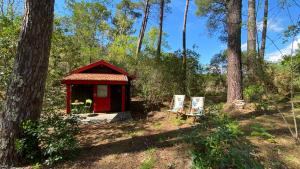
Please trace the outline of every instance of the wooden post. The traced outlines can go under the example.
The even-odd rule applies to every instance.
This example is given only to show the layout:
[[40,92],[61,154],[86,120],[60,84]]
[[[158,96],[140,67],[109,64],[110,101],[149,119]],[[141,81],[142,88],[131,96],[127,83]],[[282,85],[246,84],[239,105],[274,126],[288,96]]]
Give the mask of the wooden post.
[[99,85],[94,85],[93,90],[93,113],[95,113],[96,107],[97,102],[96,104],[96,102],[97,98],[96,100],[97,94],[97,86]]
[[122,85],[122,112],[125,112],[125,100],[126,96],[125,89],[125,85]]
[[66,108],[67,114],[70,114],[71,110],[70,104],[71,100],[71,86],[72,85],[68,84],[66,86],[67,93],[66,100],[66,105],[67,107]]

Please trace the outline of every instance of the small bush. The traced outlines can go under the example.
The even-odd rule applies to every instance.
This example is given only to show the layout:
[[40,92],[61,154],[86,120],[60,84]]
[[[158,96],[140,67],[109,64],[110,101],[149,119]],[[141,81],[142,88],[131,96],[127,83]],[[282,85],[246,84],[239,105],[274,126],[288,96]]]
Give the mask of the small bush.
[[240,138],[244,133],[240,130],[237,122],[232,120],[226,115],[220,115],[216,117],[213,125],[217,126],[216,130],[204,137],[193,138],[192,142],[195,147],[193,151],[192,150],[193,167],[201,169],[214,168],[243,168],[247,169],[258,168],[264,168],[250,155],[251,148],[247,145],[242,143],[242,141]]
[[28,120],[23,122],[21,127],[22,129],[22,133],[20,139],[16,140],[16,149],[20,155],[24,157],[25,161],[32,164],[40,162],[46,165],[52,165],[70,156],[70,152],[74,152],[77,147],[77,141],[75,136],[79,132],[78,121],[77,117],[73,116],[67,117],[65,119],[57,115],[53,115],[42,119],[38,121],[34,121]]
[[259,102],[255,104],[255,107],[256,111],[264,111],[269,110],[269,103],[267,101],[263,100],[259,101]]
[[224,103],[220,103],[216,104],[214,103],[210,103],[212,104],[208,105],[205,111],[211,114],[216,114],[222,110],[224,105]]
[[250,102],[260,101],[261,100],[263,95],[265,91],[264,92],[264,87],[260,85],[251,85],[249,86],[244,89],[244,93],[243,93],[246,100]]

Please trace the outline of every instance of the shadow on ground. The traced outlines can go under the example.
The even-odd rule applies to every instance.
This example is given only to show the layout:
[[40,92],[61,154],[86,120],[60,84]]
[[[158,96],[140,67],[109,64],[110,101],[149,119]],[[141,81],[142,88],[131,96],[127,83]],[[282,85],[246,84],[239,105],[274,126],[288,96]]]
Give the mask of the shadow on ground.
[[[88,168],[92,168],[94,162],[95,162],[106,156],[111,155],[118,154],[137,153],[148,150],[149,148],[162,149],[175,146],[177,144],[183,142],[182,137],[183,133],[188,133],[192,131],[194,127],[187,127],[161,133],[141,136],[136,136],[127,139],[109,142],[105,144],[94,145],[90,145],[86,144],[77,151],[81,154],[79,157],[72,160],[72,163],[80,164],[79,166],[77,165],[76,167]],[[121,137],[121,135],[116,134],[115,137]],[[100,137],[109,137],[103,135]],[[89,140],[90,138],[86,139]]]

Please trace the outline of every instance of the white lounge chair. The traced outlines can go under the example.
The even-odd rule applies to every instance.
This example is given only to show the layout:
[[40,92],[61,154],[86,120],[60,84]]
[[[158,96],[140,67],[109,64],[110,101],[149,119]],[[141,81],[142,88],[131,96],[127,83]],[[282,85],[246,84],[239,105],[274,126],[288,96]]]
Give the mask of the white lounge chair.
[[184,108],[184,105],[185,95],[174,95],[172,101],[171,100],[170,110],[167,111],[175,113],[179,114],[177,113],[182,113]]
[[191,101],[190,105],[189,112],[186,113],[187,116],[191,116],[194,117],[194,123],[196,119],[196,118],[204,115],[204,102],[205,98],[203,97],[191,97]]

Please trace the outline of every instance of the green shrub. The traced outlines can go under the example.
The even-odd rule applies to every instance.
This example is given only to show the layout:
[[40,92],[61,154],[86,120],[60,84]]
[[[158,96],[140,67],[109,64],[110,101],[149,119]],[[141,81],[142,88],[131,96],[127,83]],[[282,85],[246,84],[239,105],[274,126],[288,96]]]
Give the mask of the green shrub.
[[212,124],[218,127],[211,133],[205,137],[201,136],[197,138],[193,138],[191,141],[195,148],[192,152],[193,168],[205,169],[210,168],[243,168],[247,169],[258,168],[263,168],[250,154],[251,149],[248,145],[244,144],[240,138],[243,134],[239,127],[237,122],[232,120],[228,116],[224,115],[220,115],[215,117],[215,119]]
[[24,121],[21,125],[22,131],[21,138],[16,140],[15,145],[17,152],[21,154],[26,160],[26,162],[32,163],[36,163],[40,161],[41,161],[41,151],[39,147],[39,143],[38,139],[39,135],[39,126],[38,122],[29,120],[28,121]]
[[51,115],[38,121],[34,121],[28,120],[23,122],[21,126],[22,132],[20,139],[16,140],[15,146],[19,154],[25,158],[25,162],[33,164],[34,163],[42,162],[46,165],[52,165],[59,161],[63,160],[67,157],[70,157],[70,152],[74,152],[77,147],[78,143],[75,136],[79,131],[78,122],[78,118],[74,116],[63,118],[57,115]]
[[255,136],[263,138],[268,140],[269,141],[274,142],[275,136],[274,136],[267,132],[267,131],[261,124],[257,123],[254,124],[250,126],[252,127],[250,127],[252,131],[251,134],[251,136]]
[[269,110],[269,103],[267,101],[263,100],[259,101],[259,102],[255,104],[255,107],[256,111],[264,111]]
[[211,104],[207,106],[206,111],[207,112],[211,114],[216,114],[222,110],[224,105],[223,103],[217,103],[219,104],[212,103]]
[[265,91],[263,86],[259,85],[251,85],[247,87],[244,90],[244,97],[247,101],[252,102],[259,101],[261,100],[263,95]]

